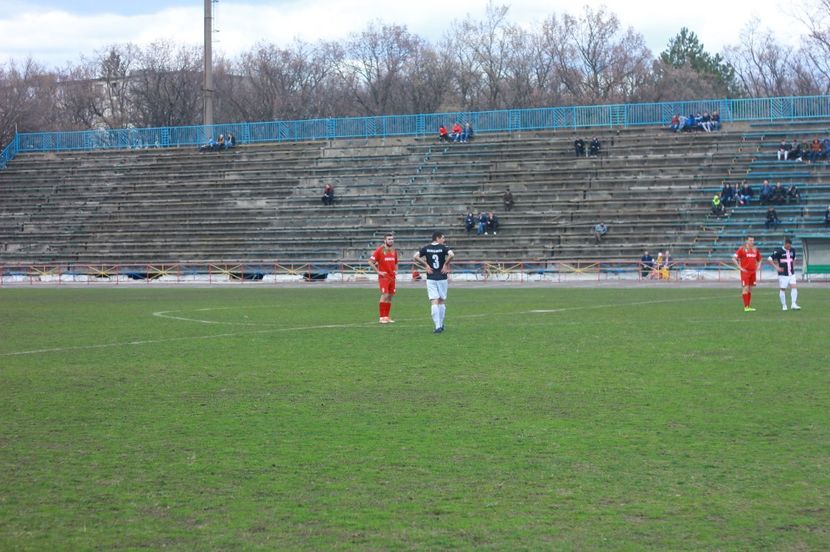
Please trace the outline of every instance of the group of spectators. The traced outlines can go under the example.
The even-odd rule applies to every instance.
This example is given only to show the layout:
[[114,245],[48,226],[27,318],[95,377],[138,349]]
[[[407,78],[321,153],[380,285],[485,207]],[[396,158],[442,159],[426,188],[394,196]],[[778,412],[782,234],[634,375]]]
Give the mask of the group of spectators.
[[499,224],[498,219],[494,212],[481,212],[477,217],[471,208],[464,218],[464,222],[465,230],[468,235],[475,229],[477,235],[497,235]]
[[813,139],[809,144],[801,144],[797,139],[790,142],[786,140],[782,141],[777,152],[777,159],[780,161],[786,161],[791,160],[801,162],[806,157],[808,162],[813,163],[819,160],[830,160],[830,137],[827,137],[822,140],[818,138]]
[[669,279],[669,272],[672,265],[671,256],[668,248],[664,253],[658,251],[657,258],[653,258],[646,250],[639,261],[642,278],[655,279]]
[[443,124],[440,125],[438,130],[439,140],[447,142],[451,142],[466,143],[472,141],[474,134],[472,125],[467,121],[463,127],[457,120],[452,127],[451,132],[447,130],[446,126]]
[[676,114],[672,117],[669,128],[674,132],[693,131],[702,131],[709,132],[721,129],[721,125],[720,116],[718,111],[713,111],[710,115],[706,110],[702,113],[690,114],[687,116]]
[[219,151],[235,147],[236,143],[236,137],[230,133],[226,136],[221,133],[215,141],[212,136],[206,144],[202,145],[199,149],[201,151]]
[[581,138],[577,138],[574,142],[575,157],[597,156],[600,154],[601,148],[601,142],[597,137],[593,137],[588,147],[588,151],[586,153],[586,142]]
[[[735,184],[724,183],[721,191],[713,196],[712,203],[712,213],[716,216],[722,216],[726,214],[725,207],[749,205],[755,196],[755,192],[750,184],[746,183],[739,187]],[[800,192],[796,184],[791,184],[786,190],[779,181],[774,187],[765,179],[758,198],[760,205],[781,205],[791,203],[798,203],[802,200]]]

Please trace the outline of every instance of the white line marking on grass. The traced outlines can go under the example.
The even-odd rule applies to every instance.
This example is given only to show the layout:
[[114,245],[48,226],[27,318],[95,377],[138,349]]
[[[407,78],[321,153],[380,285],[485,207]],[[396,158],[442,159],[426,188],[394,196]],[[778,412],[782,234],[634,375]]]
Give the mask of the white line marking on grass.
[[[378,326],[378,322],[364,322],[360,323],[312,325],[278,328],[271,328],[238,332],[226,333],[147,340],[140,340],[65,347],[57,347],[0,353],[0,357],[7,357],[89,350],[122,347],[149,345],[187,341],[210,340],[260,334],[298,332],[325,329],[340,329]],[[538,309],[509,313],[499,313],[498,316],[528,314],[532,313],[543,314],[622,307],[705,300],[722,298],[722,296],[669,300],[657,300],[572,307],[565,307],[558,309]],[[167,313],[182,311],[157,311],[151,315],[169,319],[215,325],[259,325],[250,323],[232,323],[172,316]],[[457,315],[455,319],[469,319],[494,316],[494,313],[477,313],[465,315]],[[200,309],[198,311],[225,310],[239,307],[217,307]],[[413,321],[417,319],[398,319],[398,321]],[[429,319],[418,317],[418,321]]]

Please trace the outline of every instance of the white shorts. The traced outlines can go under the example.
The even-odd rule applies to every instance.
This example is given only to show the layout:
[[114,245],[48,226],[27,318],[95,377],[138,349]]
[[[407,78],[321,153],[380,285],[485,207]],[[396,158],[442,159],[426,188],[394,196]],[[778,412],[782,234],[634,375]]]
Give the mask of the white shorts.
[[431,300],[435,300],[439,299],[446,300],[448,288],[448,280],[429,280],[428,278],[427,283],[428,298]]
[[790,286],[796,286],[797,279],[795,275],[791,275],[787,276],[780,275],[778,276],[779,286],[780,289],[784,289]]

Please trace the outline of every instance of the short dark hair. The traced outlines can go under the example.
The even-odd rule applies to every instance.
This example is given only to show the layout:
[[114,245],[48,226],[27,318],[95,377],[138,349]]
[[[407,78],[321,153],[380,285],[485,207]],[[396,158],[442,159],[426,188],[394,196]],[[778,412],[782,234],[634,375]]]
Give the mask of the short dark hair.
[[789,237],[785,237],[784,242],[785,244],[789,244],[792,245],[792,241]]
[[432,240],[434,241],[444,236],[443,232],[439,231],[434,231],[432,235]]

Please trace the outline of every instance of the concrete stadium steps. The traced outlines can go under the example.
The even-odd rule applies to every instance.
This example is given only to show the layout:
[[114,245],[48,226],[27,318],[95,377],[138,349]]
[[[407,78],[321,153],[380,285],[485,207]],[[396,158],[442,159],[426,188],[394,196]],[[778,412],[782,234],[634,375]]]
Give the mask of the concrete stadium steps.
[[[723,181],[743,181],[752,170],[769,169],[756,165],[759,146],[746,137],[746,126],[717,133],[679,134],[648,128],[588,132],[564,131],[479,136],[470,144],[444,144],[431,137],[244,145],[229,151],[202,153],[185,149],[118,150],[51,154],[21,154],[0,173],[0,262],[102,262],[244,261],[365,259],[387,230],[393,230],[405,257],[425,242],[435,227],[444,230],[463,260],[639,258],[642,249],[671,249],[675,256],[697,252],[702,245],[715,243],[722,228],[706,225],[711,195],[700,190],[719,188]],[[467,236],[461,219],[468,209],[498,212],[502,225],[497,236]],[[595,134],[604,142],[599,158],[574,158],[572,143],[576,137],[588,139]],[[591,227],[602,218],[611,231],[600,244],[594,244]],[[336,205],[325,208],[319,200],[325,183],[335,185]],[[517,202],[513,212],[502,212],[501,194],[509,185]]]

